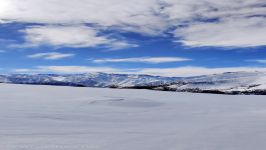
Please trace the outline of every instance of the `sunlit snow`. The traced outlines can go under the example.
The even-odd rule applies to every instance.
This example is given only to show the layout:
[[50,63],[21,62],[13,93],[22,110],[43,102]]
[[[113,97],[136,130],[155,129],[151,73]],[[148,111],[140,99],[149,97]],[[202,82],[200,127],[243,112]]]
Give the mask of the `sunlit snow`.
[[0,149],[7,150],[101,150],[265,150],[266,144],[266,101],[265,96],[249,96],[239,95],[235,96],[168,92],[140,90],[66,87],[0,84]]

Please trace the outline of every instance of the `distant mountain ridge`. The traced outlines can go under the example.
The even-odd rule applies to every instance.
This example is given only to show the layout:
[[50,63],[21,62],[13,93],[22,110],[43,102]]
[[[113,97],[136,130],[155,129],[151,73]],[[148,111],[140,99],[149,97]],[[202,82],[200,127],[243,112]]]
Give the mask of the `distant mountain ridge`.
[[146,86],[155,86],[167,84],[174,82],[180,79],[180,78],[163,77],[157,76],[144,75],[124,74],[118,74],[98,73],[89,73],[85,74],[68,74],[64,75],[52,74],[34,74],[36,75],[24,74],[2,75],[0,77],[0,82],[6,83],[23,84],[32,84],[55,85],[65,85],[73,86],[96,87],[123,87]]
[[66,86],[98,87],[121,88],[149,89],[154,90],[174,91],[189,92],[205,93],[228,94],[253,94],[266,95],[266,73],[262,72],[228,72],[226,73],[200,76],[190,77],[166,77],[146,75],[126,74],[93,73],[81,74],[67,74],[63,75],[55,74],[22,74],[4,75],[0,75],[0,82],[4,83],[21,84],[51,85]]
[[229,94],[247,94],[266,95],[266,73],[262,72],[226,72],[226,73],[210,75],[191,77],[181,79],[182,81],[168,85],[160,86],[156,87],[155,89],[159,90],[176,91],[189,92],[206,93]]

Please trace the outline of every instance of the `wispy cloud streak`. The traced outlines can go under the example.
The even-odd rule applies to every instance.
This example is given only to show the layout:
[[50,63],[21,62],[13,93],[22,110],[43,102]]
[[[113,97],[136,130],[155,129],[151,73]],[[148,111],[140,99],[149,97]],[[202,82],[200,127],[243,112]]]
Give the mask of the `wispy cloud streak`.
[[191,59],[179,57],[136,57],[134,58],[126,58],[114,59],[110,58],[98,59],[92,60],[93,62],[98,63],[149,63],[153,64],[166,63],[176,62],[191,61]]
[[29,58],[36,58],[34,59],[38,58],[50,60],[56,60],[65,58],[74,57],[75,55],[76,54],[65,53],[51,52],[49,53],[39,53],[33,54],[26,56]]

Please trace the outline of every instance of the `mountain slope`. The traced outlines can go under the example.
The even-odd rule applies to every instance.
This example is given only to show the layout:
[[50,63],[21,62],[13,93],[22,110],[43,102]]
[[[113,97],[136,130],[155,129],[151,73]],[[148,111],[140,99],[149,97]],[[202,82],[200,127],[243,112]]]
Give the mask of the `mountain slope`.
[[254,94],[258,93],[259,94],[263,94],[266,89],[266,74],[261,72],[227,72],[227,73],[202,76],[195,77],[185,78],[181,81],[177,83],[174,83],[170,85],[166,85],[157,87],[157,89],[166,89],[174,91],[180,91],[201,92],[213,93],[238,94]]
[[60,85],[69,85],[75,86],[98,87],[123,87],[146,86],[154,86],[163,85],[169,83],[175,82],[181,78],[174,78],[154,76],[144,75],[117,74],[97,73],[89,73],[87,74],[64,75],[48,74],[39,74],[33,75],[21,74],[17,74],[4,76],[3,75],[1,80],[6,83],[25,84],[37,84]]
[[92,73],[84,74],[61,75],[53,74],[37,74],[33,75],[25,74],[3,75],[0,76],[0,82],[4,83],[23,84],[57,85],[72,86],[97,87],[102,87],[125,88],[136,88],[158,90],[174,91],[191,92],[215,93],[226,94],[266,94],[266,73],[260,72],[226,72],[228,73],[210,75],[191,77],[184,78],[174,77],[165,77],[145,75],[125,74]]

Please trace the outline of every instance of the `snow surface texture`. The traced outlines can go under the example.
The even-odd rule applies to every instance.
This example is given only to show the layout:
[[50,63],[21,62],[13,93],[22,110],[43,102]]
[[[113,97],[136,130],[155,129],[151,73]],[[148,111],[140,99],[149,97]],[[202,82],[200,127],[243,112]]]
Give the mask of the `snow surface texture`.
[[154,91],[147,90],[115,89],[83,88],[79,87],[67,87],[0,84],[0,149],[3,150],[265,150],[266,144],[266,105],[265,96],[243,96],[198,94]]

